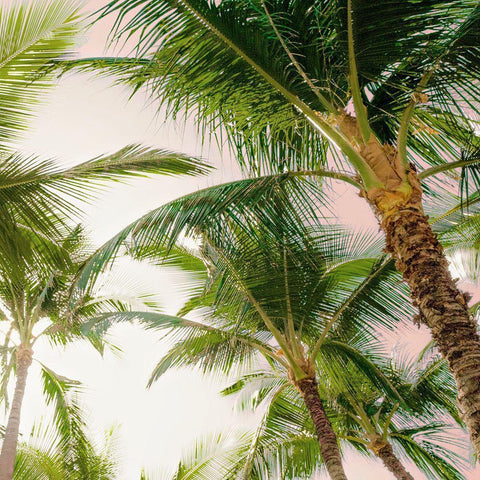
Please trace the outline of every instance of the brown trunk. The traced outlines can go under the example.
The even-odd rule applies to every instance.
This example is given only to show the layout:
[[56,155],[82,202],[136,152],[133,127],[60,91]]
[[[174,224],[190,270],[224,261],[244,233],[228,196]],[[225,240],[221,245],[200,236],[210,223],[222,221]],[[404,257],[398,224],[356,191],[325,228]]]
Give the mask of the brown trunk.
[[21,408],[25,390],[27,376],[29,367],[32,361],[32,351],[30,347],[22,344],[18,348],[16,353],[17,361],[17,377],[13,399],[0,455],[0,480],[12,480],[14,467],[18,438]]
[[367,143],[358,143],[360,135],[356,119],[345,113],[338,121],[339,128],[357,145],[358,151],[372,169],[377,177],[384,184],[383,188],[371,188],[363,193],[377,216],[386,235],[386,248],[396,260],[396,265],[410,288],[414,305],[419,308],[419,320],[428,326],[439,350],[447,361],[456,381],[458,392],[458,402],[460,413],[470,433],[475,453],[480,457],[480,341],[475,320],[469,315],[466,296],[458,289],[449,272],[447,260],[422,208],[422,190],[413,165],[405,167],[401,161],[397,150],[392,145],[382,145],[372,136]]
[[391,444],[386,441],[382,438],[374,440],[370,445],[370,449],[374,452],[377,457],[380,458],[388,470],[394,475],[396,479],[401,480],[414,480],[413,476],[408,472],[398,458],[394,453]]
[[420,313],[419,320],[427,325],[440,351],[447,361],[457,383],[459,411],[468,428],[476,454],[480,456],[480,341],[475,322],[468,312],[467,299],[460,291],[451,277],[443,251],[423,212],[413,208],[404,208],[390,215],[381,222],[386,235],[387,250],[393,254],[397,267],[410,287],[412,297]]
[[336,436],[326,415],[318,390],[318,386],[316,378],[308,377],[297,381],[295,383],[302,396],[313,421],[320,447],[321,454],[326,466],[328,472],[332,480],[347,480],[343,467]]

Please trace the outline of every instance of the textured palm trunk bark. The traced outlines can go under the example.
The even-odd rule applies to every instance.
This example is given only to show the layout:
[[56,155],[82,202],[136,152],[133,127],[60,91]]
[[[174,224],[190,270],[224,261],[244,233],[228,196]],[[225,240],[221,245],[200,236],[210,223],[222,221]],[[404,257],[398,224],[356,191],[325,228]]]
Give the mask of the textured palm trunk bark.
[[422,211],[414,208],[404,208],[392,213],[382,220],[382,227],[386,234],[386,247],[396,260],[396,265],[410,288],[412,298],[420,313],[419,320],[428,326],[440,351],[447,361],[457,383],[458,395],[458,402],[460,413],[470,433],[475,453],[480,456],[480,340],[475,321],[468,311],[467,298],[457,287],[448,269],[448,263],[444,255],[443,250]]
[[20,345],[16,352],[17,360],[17,376],[14,394],[1,451],[0,456],[0,480],[11,480],[13,476],[14,465],[15,461],[18,439],[21,411],[22,403],[25,391],[26,382],[29,368],[32,362],[32,351],[30,347],[25,345]]
[[372,448],[376,456],[381,459],[386,468],[394,475],[397,480],[414,480],[414,478],[405,468],[393,451],[391,444],[382,439],[379,443],[377,448]]
[[303,398],[314,424],[320,448],[321,454],[326,466],[328,472],[332,480],[347,480],[344,470],[336,436],[326,415],[318,390],[318,386],[316,378],[308,377],[297,381],[295,383]]

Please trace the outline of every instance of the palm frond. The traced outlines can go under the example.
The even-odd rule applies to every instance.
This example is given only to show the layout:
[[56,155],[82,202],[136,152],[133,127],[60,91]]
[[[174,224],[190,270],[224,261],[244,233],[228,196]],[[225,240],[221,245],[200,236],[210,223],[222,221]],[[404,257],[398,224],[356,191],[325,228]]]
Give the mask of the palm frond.
[[94,281],[97,276],[125,245],[130,254],[137,256],[144,251],[146,258],[154,258],[174,246],[178,240],[184,236],[194,238],[204,231],[213,229],[224,221],[239,225],[254,218],[256,222],[260,222],[274,229],[278,223],[276,216],[277,212],[282,209],[284,219],[292,224],[301,225],[298,219],[303,218],[305,222],[314,217],[322,198],[317,186],[308,180],[301,180],[295,175],[288,173],[241,180],[219,185],[195,192],[168,203],[146,214],[123,230],[101,247],[84,267],[78,282],[79,288],[85,288],[89,281]]
[[42,95],[51,84],[52,74],[35,81],[36,75],[46,64],[54,59],[71,53],[75,46],[78,34],[81,29],[80,12],[81,3],[76,0],[61,1],[39,0],[34,2],[18,2],[2,5],[0,13],[0,141],[3,145],[10,144],[27,124],[33,105],[41,99]]

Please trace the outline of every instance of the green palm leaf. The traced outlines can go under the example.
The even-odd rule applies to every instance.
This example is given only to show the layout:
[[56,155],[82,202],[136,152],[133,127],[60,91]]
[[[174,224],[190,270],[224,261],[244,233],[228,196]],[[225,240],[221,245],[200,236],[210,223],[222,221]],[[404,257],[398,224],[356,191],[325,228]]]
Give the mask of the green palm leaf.
[[76,43],[76,38],[80,30],[80,3],[76,0],[69,0],[60,2],[48,0],[40,0],[33,2],[16,2],[9,5],[3,4],[0,11],[0,143],[6,145],[12,142],[26,125],[33,105],[41,99],[44,92],[51,84],[51,75],[34,82],[36,75],[46,64],[54,59],[72,52]]

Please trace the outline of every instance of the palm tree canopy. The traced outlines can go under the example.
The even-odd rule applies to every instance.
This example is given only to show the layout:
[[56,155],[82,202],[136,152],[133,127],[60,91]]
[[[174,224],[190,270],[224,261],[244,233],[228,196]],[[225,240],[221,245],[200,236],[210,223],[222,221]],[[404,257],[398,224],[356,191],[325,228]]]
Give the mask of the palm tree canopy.
[[[447,154],[450,158],[470,160],[477,166],[464,171],[471,173],[477,171],[479,143],[472,114],[478,97],[480,9],[476,0],[376,2],[314,0],[281,2],[274,0],[170,0],[154,1],[113,0],[102,11],[101,15],[118,14],[112,38],[139,35],[136,54],[141,59],[92,59],[90,66],[111,71],[137,88],[146,83],[172,113],[194,110],[200,120],[226,129],[241,158],[251,167],[277,171],[317,168],[326,162],[326,142],[315,132],[315,114],[336,114],[348,106],[352,97],[350,72],[349,29],[351,30],[359,86],[372,128],[381,142],[395,142],[403,111],[423,81],[428,102],[414,110],[408,142],[412,160],[420,167],[445,164]],[[83,59],[78,68],[87,68],[88,61]]]
[[[194,293],[179,314],[195,312],[202,320],[195,321],[151,313],[147,315],[133,312],[120,313],[107,319],[98,318],[91,323],[100,334],[114,321],[138,318],[151,328],[173,328],[181,340],[159,364],[152,378],[157,378],[169,367],[190,364],[201,365],[204,370],[229,370],[232,366],[247,360],[259,349],[270,358],[282,361],[281,354],[275,355],[275,348],[286,349],[279,338],[292,336],[292,328],[314,357],[320,351],[325,366],[334,363],[332,356],[356,358],[355,344],[350,348],[347,342],[368,344],[378,329],[388,329],[414,313],[408,302],[408,293],[396,274],[393,263],[381,255],[381,239],[369,233],[352,233],[338,227],[323,226],[316,221],[309,208],[300,208],[302,199],[283,190],[277,182],[269,191],[269,197],[261,196],[252,201],[254,181],[246,202],[236,205],[229,202],[230,208],[200,223],[196,223],[210,207],[202,195],[181,199],[146,217],[136,230],[128,230],[128,252],[139,258],[147,258],[160,264],[175,265],[194,274],[191,286]],[[177,219],[201,245],[198,249],[190,250],[183,247],[178,235]],[[157,233],[157,244],[151,244],[150,228]],[[371,364],[365,360],[364,367],[374,372]],[[86,270],[90,273],[96,269],[92,266]],[[147,223],[154,218],[155,224]]]

